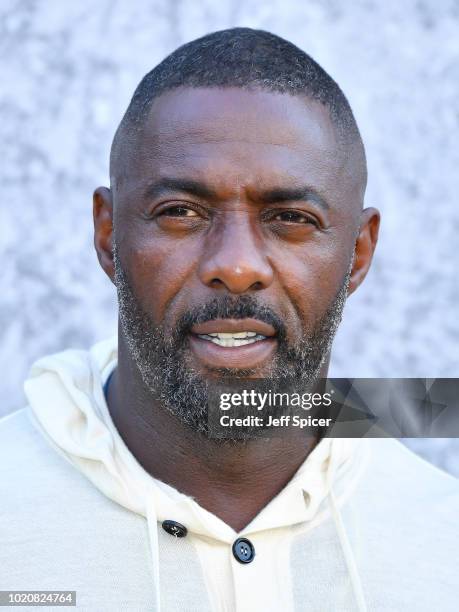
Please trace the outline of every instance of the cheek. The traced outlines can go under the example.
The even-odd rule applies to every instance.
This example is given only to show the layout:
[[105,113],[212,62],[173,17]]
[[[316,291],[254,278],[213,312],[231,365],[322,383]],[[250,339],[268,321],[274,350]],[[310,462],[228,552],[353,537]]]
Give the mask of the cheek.
[[[289,318],[291,327],[297,334],[299,325],[304,329],[310,329],[318,319],[322,317],[340,289],[348,268],[347,263],[347,254],[344,248],[340,248],[336,243],[325,248],[309,245],[289,251],[284,249],[283,253],[273,259],[277,277],[281,287],[281,291],[287,296],[287,303],[291,303],[295,311],[293,319]],[[296,319],[297,324],[292,323]]]
[[140,300],[145,311],[149,313],[155,324],[163,323],[167,326],[173,322],[167,320],[178,297],[182,298],[186,293],[186,287],[195,270],[197,257],[197,249],[183,244],[179,245],[157,239],[131,249],[129,257],[129,267],[132,272],[130,277],[135,279],[135,291]]

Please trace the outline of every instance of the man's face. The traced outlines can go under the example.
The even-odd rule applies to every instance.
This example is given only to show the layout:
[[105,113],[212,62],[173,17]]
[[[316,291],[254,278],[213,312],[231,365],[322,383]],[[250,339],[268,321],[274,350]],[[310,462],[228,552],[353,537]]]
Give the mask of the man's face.
[[116,243],[115,262],[122,334],[147,386],[160,395],[167,408],[198,429],[202,429],[207,383],[221,375],[244,377],[292,376],[310,380],[317,376],[326,360],[349,288],[350,271],[359,224],[364,187],[361,173],[339,145],[327,109],[317,103],[289,95],[237,89],[183,89],[165,93],[154,102],[149,118],[128,158],[119,162],[112,183]]

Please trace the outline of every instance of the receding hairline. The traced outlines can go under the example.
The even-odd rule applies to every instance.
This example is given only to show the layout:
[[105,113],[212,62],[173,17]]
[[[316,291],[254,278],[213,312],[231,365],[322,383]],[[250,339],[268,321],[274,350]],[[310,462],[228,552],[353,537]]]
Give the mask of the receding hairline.
[[[116,166],[121,158],[124,162],[129,159],[130,151],[138,149],[136,144],[143,134],[145,126],[154,111],[154,103],[160,100],[163,96],[172,92],[180,93],[181,90],[215,90],[222,91],[238,89],[249,92],[262,92],[270,94],[286,95],[295,98],[303,99],[307,108],[307,103],[321,104],[316,100],[304,93],[277,92],[267,88],[252,85],[244,87],[227,86],[223,87],[199,86],[201,87],[179,86],[164,90],[152,99],[147,116],[134,125],[120,122],[113,139],[110,155],[110,179],[113,180],[117,172]],[[365,190],[367,181],[367,173],[365,149],[359,132],[354,134],[353,138],[346,137],[336,129],[335,123],[331,120],[335,132],[337,145],[349,160],[353,159],[359,173],[363,191]],[[328,112],[326,105],[324,109]]]
[[151,113],[153,102],[163,94],[181,88],[204,89],[221,89],[238,88],[243,90],[285,94],[319,103],[326,108],[334,128],[338,144],[349,159],[353,158],[360,168],[362,179],[366,185],[366,163],[365,152],[359,129],[348,100],[337,83],[310,55],[289,41],[267,31],[238,27],[211,33],[183,45],[175,50],[143,77],[135,91],[113,139],[110,157],[110,177],[114,175],[118,161],[129,155],[129,148],[133,147]]

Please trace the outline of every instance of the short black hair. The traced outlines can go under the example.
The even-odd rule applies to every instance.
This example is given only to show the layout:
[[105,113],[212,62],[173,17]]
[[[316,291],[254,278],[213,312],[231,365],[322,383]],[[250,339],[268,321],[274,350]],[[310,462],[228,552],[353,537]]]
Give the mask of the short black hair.
[[363,144],[351,107],[339,86],[321,66],[305,52],[292,43],[267,31],[238,27],[211,33],[181,46],[143,77],[136,89],[126,112],[115,135],[112,147],[111,166],[116,158],[120,141],[129,140],[140,130],[149,113],[153,100],[164,92],[180,87],[217,87],[239,87],[245,89],[258,89],[294,95],[303,95],[326,106],[337,131],[340,141],[347,144],[356,143],[364,156]]

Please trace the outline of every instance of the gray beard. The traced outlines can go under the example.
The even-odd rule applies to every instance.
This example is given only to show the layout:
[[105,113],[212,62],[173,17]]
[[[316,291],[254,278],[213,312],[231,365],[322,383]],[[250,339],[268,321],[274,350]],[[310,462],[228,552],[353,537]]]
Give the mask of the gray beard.
[[[294,343],[287,342],[285,325],[278,315],[251,295],[234,296],[224,295],[186,313],[180,317],[174,330],[170,332],[154,324],[151,318],[143,309],[133,291],[120,261],[116,244],[114,241],[113,254],[121,330],[132,360],[135,364],[146,387],[156,401],[184,424],[197,432],[209,436],[209,410],[213,409],[211,385],[221,380],[233,380],[257,376],[256,369],[215,368],[213,372],[218,375],[214,381],[204,377],[189,364],[187,358],[188,339],[191,326],[216,318],[230,318],[239,319],[247,317],[259,319],[273,325],[276,330],[278,350],[268,371],[263,372],[264,379],[289,381],[295,389],[311,387],[315,382],[331,348],[335,334],[340,322],[347,295],[352,265],[352,260],[337,294],[323,316],[316,322],[312,330],[306,333]],[[256,432],[247,431],[246,440],[256,436]]]

